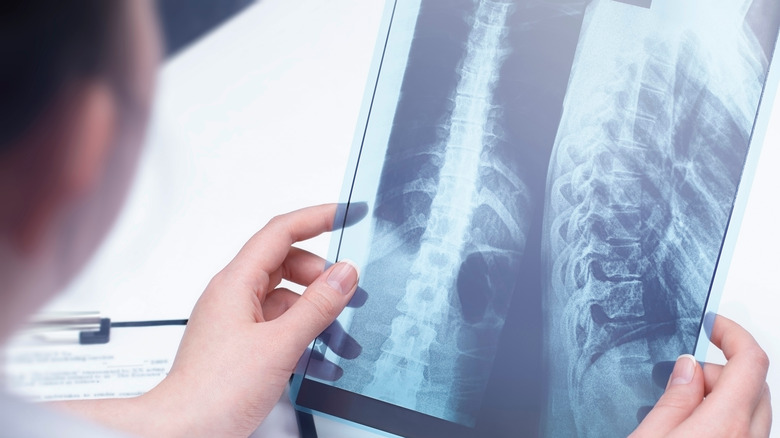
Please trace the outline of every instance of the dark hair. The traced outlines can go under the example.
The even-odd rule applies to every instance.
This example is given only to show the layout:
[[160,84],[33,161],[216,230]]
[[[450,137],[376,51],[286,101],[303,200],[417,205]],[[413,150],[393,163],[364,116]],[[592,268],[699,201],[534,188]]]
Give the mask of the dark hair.
[[102,74],[107,67],[112,45],[112,28],[117,26],[115,19],[118,2],[114,0],[3,0],[0,4],[0,154],[8,150],[14,142],[33,126],[39,116],[65,86],[72,81]]

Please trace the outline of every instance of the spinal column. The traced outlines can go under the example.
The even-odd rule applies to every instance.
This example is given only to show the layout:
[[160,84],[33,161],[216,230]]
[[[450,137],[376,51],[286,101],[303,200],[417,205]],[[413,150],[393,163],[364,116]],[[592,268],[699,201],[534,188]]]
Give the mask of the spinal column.
[[[498,164],[489,152],[495,143],[493,93],[506,50],[502,48],[507,32],[506,21],[511,9],[511,1],[482,1],[478,3],[461,68],[461,74],[454,93],[452,111],[442,127],[445,134],[442,142],[438,180],[432,196],[430,210],[418,250],[414,257],[402,297],[397,306],[399,313],[391,322],[390,335],[380,348],[382,352],[374,367],[374,377],[365,390],[366,394],[392,403],[414,408],[432,415],[459,421],[464,419],[457,412],[457,399],[464,395],[450,390],[461,355],[468,354],[469,344],[458,338],[468,337],[455,295],[462,266],[472,253],[478,253],[482,260],[499,263],[495,258],[505,256],[517,259],[518,252],[491,245],[489,223],[472,223],[476,211],[486,207],[499,217],[502,226],[509,231],[508,240],[524,244],[525,236],[516,216],[504,207],[501,194],[483,180],[487,174],[510,182],[509,195],[522,198],[526,187],[509,169]],[[431,350],[449,350],[447,360],[431,361]],[[488,323],[499,326],[503,322],[487,319]]]
[[550,283],[546,285],[551,396],[546,427],[549,435],[608,436],[627,435],[637,424],[637,411],[653,404],[662,391],[651,380],[654,363],[675,359],[680,353],[691,352],[746,153],[753,115],[757,108],[766,61],[751,33],[737,17],[745,2],[728,0],[680,2],[657,1],[650,11],[606,1],[594,3],[588,13],[590,26],[582,35],[551,163],[545,217],[545,254]]

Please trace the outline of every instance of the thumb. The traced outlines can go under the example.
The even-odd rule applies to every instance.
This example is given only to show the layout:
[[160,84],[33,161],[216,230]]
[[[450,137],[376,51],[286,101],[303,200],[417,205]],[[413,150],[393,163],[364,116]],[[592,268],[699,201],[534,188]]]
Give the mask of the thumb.
[[690,416],[703,399],[704,395],[704,381],[702,369],[692,355],[685,354],[679,357],[676,362],[665,391],[662,396],[631,436],[636,437],[644,437],[665,436]]
[[348,259],[335,264],[324,272],[308,286],[300,298],[282,315],[276,319],[284,328],[285,335],[290,336],[290,340],[296,348],[302,351],[322,332],[330,325],[346,306],[357,288],[359,273],[355,264]]

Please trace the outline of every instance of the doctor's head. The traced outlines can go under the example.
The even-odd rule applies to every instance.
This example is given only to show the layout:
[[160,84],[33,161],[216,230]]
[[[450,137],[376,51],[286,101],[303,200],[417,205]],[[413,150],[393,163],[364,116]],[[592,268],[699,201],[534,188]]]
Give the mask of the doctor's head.
[[156,69],[160,55],[159,35],[152,2],[147,0],[11,0],[0,4],[0,194],[0,310],[0,338],[7,336],[10,329],[59,289],[80,269],[102,239],[120,208],[136,165],[151,103]]

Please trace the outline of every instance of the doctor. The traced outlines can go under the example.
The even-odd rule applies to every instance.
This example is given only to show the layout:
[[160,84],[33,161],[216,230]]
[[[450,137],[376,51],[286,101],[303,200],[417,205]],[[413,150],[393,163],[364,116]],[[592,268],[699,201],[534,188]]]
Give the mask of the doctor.
[[[4,342],[23,322],[76,274],[108,230],[121,205],[135,167],[148,116],[160,50],[153,5],[149,0],[31,0],[4,2],[0,9],[0,254],[0,337]],[[142,396],[125,399],[75,401],[47,406],[28,404],[0,392],[0,436],[221,436],[247,436],[255,430],[278,400],[299,357],[316,336],[334,320],[357,289],[358,269],[344,261],[324,270],[324,259],[291,246],[330,229],[337,207],[326,204],[275,217],[247,242],[235,258],[210,282],[194,309],[170,373],[157,387]],[[733,322],[719,316],[712,331],[712,341],[724,351],[728,364],[700,366],[687,355],[678,359],[663,397],[634,433],[635,437],[676,436],[768,436],[771,425],[771,409],[766,376],[769,359],[749,334]],[[278,285],[283,278],[308,287],[302,297]]]

